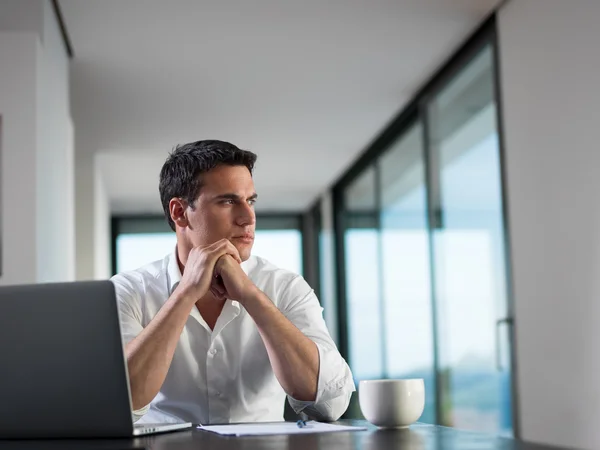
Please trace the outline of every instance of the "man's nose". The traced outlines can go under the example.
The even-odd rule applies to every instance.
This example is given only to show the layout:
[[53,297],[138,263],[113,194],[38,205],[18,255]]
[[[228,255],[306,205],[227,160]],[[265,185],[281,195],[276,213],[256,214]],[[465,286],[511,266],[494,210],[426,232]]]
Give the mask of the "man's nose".
[[237,218],[237,225],[243,226],[254,225],[256,217],[254,209],[248,204],[243,204]]

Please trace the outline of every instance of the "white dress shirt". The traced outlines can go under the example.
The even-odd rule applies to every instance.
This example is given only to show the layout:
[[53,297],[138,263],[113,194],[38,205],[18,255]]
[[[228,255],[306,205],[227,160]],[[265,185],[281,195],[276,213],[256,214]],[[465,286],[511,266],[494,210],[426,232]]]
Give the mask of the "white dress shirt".
[[[133,414],[137,423],[175,422],[184,421],[206,424],[283,420],[285,393],[275,376],[264,344],[253,319],[237,301],[227,300],[213,330],[206,323],[196,307],[192,308],[178,343],[165,380],[159,392],[149,405]],[[327,330],[322,314],[322,309],[314,292],[301,276],[279,268],[259,257],[253,256],[242,264],[243,270],[254,283],[298,329],[317,345],[320,360],[316,401],[312,402],[299,401],[288,396],[290,404],[297,413],[304,412],[310,416],[322,420],[337,420],[346,410],[355,387],[350,369],[338,351]],[[124,345],[134,339],[155,316],[182,279],[175,252],[163,259],[136,270],[115,275],[112,279],[116,289]]]

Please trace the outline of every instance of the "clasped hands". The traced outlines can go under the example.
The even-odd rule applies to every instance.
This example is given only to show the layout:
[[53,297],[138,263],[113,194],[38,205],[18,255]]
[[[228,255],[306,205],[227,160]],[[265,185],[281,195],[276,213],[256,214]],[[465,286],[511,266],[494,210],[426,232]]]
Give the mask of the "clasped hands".
[[242,260],[236,247],[226,238],[209,245],[196,247],[190,250],[179,287],[187,294],[194,297],[196,301],[204,297],[209,292],[218,300],[229,299],[239,301],[242,305],[259,290],[248,277],[241,267]]

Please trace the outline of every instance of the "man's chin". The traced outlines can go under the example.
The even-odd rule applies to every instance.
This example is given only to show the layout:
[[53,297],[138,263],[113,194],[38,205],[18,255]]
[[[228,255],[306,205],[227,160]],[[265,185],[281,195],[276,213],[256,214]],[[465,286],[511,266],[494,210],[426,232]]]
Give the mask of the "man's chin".
[[236,245],[236,247],[241,258],[242,262],[246,261],[250,258],[251,254],[251,245],[250,247],[246,246],[240,246]]

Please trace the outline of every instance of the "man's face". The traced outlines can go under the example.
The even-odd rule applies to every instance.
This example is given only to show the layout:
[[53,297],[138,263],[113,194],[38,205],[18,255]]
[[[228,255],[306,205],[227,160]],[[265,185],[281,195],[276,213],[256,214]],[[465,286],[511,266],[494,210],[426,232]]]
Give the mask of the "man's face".
[[248,169],[244,166],[233,166],[221,165],[202,175],[202,185],[199,196],[195,203],[194,208],[187,207],[188,227],[184,230],[192,247],[209,245],[224,238],[229,239],[237,249],[243,262],[250,257],[254,240],[255,222],[254,204],[257,197],[252,177]]

